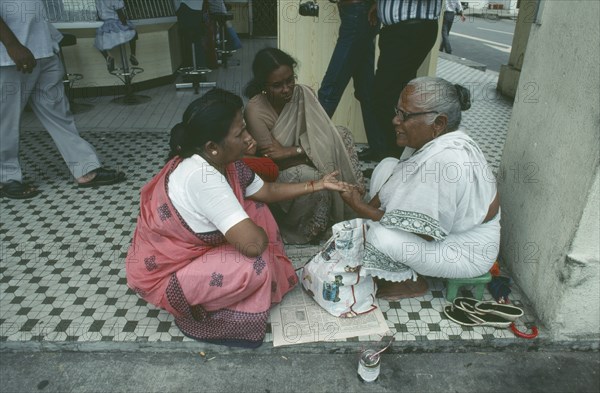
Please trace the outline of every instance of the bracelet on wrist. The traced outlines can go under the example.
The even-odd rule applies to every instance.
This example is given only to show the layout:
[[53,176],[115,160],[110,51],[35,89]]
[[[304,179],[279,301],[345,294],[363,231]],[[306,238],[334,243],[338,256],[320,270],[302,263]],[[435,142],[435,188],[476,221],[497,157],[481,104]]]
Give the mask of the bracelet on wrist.
[[314,181],[308,181],[310,182],[306,182],[304,186],[304,191],[307,191],[310,186],[311,189],[311,193],[313,193],[315,192]]

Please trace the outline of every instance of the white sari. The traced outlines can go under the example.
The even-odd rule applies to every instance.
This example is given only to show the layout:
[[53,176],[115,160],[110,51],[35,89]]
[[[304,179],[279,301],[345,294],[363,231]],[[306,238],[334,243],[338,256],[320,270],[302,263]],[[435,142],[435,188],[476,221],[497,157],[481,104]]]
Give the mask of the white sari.
[[[500,233],[500,211],[493,219],[484,223],[489,207],[496,195],[496,181],[482,152],[475,142],[462,131],[458,130],[440,136],[413,153],[413,149],[406,149],[401,160],[390,158],[383,160],[376,168],[372,177],[370,191],[372,195],[379,193],[381,208],[385,213],[380,222],[372,222],[368,231],[366,249],[363,265],[364,273],[391,281],[403,281],[410,278],[416,279],[417,274],[437,277],[456,278],[474,277],[489,271],[498,254]],[[430,236],[433,240],[426,240],[416,234]]]

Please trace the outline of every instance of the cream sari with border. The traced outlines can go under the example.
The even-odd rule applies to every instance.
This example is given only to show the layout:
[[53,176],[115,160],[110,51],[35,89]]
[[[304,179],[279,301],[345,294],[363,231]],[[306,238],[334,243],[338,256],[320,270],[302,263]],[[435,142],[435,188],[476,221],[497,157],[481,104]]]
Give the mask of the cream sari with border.
[[[291,100],[278,116],[265,95],[259,94],[252,98],[247,105],[245,115],[249,131],[257,141],[259,148],[270,145],[273,137],[283,146],[301,146],[314,166],[306,165],[298,165],[281,171],[277,181],[284,183],[302,182],[320,179],[324,175],[337,169],[340,173],[338,179],[354,184],[364,185],[364,181],[350,131],[344,127],[336,127],[319,103],[313,91],[308,86],[297,84]],[[316,240],[330,228],[331,224],[355,217],[354,212],[346,206],[338,193],[323,191],[272,205],[285,243],[305,243]]]

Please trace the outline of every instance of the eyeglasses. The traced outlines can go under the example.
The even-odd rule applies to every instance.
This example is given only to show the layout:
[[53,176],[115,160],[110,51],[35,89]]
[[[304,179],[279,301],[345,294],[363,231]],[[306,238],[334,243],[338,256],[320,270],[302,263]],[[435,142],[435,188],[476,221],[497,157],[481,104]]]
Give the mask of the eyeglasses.
[[437,114],[440,112],[434,111],[418,112],[414,113],[410,113],[402,110],[396,107],[394,107],[395,115],[400,118],[401,121],[403,122],[407,121],[410,117],[418,116],[419,115],[430,114],[434,113]]
[[279,90],[283,89],[284,85],[290,88],[295,86],[297,79],[297,75],[293,75],[284,81],[276,82],[271,84],[267,84],[267,86],[274,90]]

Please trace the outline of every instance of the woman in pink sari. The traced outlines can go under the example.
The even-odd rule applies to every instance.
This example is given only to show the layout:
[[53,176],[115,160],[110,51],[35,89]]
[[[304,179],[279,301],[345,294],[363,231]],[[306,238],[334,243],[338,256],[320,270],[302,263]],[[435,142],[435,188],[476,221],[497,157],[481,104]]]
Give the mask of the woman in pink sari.
[[190,104],[183,116],[183,122],[174,127],[171,137],[171,158],[164,167],[141,191],[140,215],[126,261],[127,285],[147,301],[175,315],[175,322],[184,334],[192,338],[213,343],[251,347],[259,346],[264,338],[269,309],[297,284],[297,275],[285,253],[278,228],[266,204],[293,198],[323,190],[343,191],[350,187],[346,183],[337,181],[334,172],[315,182],[284,184],[262,182],[241,159],[252,140],[246,129],[242,114],[242,100],[237,96],[221,89],[214,89]]

